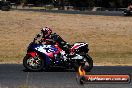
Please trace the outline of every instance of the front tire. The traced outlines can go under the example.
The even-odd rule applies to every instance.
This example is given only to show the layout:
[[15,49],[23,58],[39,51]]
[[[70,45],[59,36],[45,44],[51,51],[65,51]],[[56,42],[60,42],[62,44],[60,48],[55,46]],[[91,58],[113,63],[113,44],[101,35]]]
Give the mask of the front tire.
[[32,56],[27,54],[24,58],[23,61],[23,65],[27,70],[34,71],[42,71],[45,65],[44,62],[44,60],[39,56],[32,57]]

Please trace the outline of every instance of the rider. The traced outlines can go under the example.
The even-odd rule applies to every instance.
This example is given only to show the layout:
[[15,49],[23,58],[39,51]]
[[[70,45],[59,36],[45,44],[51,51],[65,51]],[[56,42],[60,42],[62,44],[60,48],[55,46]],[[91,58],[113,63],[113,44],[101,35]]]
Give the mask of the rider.
[[37,35],[34,39],[36,43],[42,43],[44,42],[49,43],[45,41],[48,40],[49,40],[51,35],[52,31],[49,27],[46,27],[41,29],[41,33]]
[[63,48],[61,49],[68,53],[70,46],[66,41],[65,41],[57,34],[56,33],[52,34],[52,32],[51,28],[47,27],[44,28],[40,31],[43,33],[43,37],[44,41],[48,41],[51,42],[49,41],[53,42],[57,42],[59,44],[60,48]]
[[[47,44],[47,43],[51,43],[49,44],[57,42],[59,45],[61,49],[65,51],[65,53],[69,54],[70,52],[69,53],[70,49],[69,51],[70,46],[67,42],[62,39],[58,34],[54,33],[52,35],[52,29],[48,27],[45,27],[41,29],[41,32],[38,36],[38,38],[42,39],[41,40],[41,43],[43,43],[43,42]],[[41,36],[41,38],[39,37]],[[40,36],[39,36],[39,35],[40,35]]]

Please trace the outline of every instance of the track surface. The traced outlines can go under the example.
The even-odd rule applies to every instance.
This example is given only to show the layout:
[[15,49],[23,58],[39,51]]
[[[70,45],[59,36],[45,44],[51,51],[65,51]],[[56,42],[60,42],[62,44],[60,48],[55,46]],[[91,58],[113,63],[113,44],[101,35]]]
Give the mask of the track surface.
[[[15,64],[0,64],[0,88],[24,88],[21,86],[30,86],[30,88],[132,88],[132,83],[128,84],[84,84],[84,86],[79,85],[76,81],[76,73],[72,71],[73,72],[67,72],[56,70],[58,71],[38,72],[26,72],[25,73],[24,68],[20,63],[19,65]],[[91,72],[87,73],[88,74],[128,74],[132,75],[132,66],[125,67],[115,66],[95,66]]]

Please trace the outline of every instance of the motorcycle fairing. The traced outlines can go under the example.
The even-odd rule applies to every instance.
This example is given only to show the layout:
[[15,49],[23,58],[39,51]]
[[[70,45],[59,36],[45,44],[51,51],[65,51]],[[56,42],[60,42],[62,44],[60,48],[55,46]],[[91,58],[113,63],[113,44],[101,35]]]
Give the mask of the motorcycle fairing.
[[72,46],[71,51],[72,52],[74,52],[74,50],[87,45],[87,43],[76,43]]
[[35,52],[29,52],[28,54],[32,56],[33,57],[34,57],[38,54]]
[[39,46],[35,47],[35,51],[36,50],[42,53],[43,53],[52,58],[53,58],[55,53],[58,53],[58,49],[51,45],[37,45]]

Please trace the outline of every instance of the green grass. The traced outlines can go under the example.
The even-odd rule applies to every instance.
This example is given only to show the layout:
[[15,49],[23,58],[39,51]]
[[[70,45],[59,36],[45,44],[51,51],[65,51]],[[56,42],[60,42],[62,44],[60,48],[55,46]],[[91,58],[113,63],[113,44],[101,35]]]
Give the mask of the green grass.
[[31,86],[25,85],[21,85],[19,86],[15,87],[17,88],[33,88]]
[[31,9],[41,9],[50,10],[54,8],[51,6],[45,6],[41,7],[31,7]]

